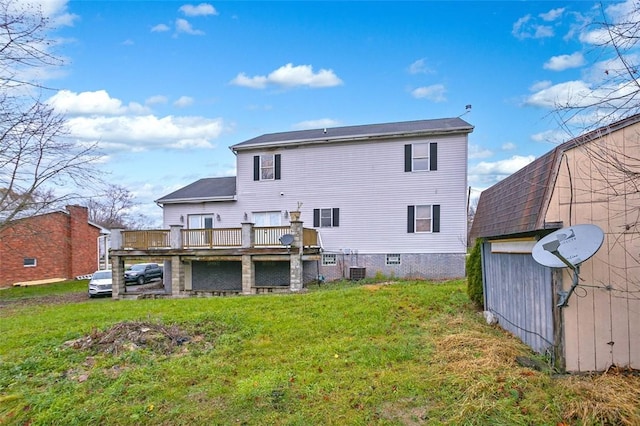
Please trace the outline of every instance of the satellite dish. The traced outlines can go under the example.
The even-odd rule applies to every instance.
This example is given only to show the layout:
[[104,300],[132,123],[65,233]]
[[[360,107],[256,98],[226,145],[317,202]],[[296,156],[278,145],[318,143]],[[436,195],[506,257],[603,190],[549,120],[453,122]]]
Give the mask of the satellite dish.
[[294,236],[291,234],[284,234],[279,239],[282,245],[289,246],[294,242]]
[[532,251],[532,256],[537,263],[549,267],[558,268],[569,267],[573,272],[573,280],[569,291],[558,291],[559,301],[557,306],[561,308],[566,307],[569,298],[579,283],[580,264],[593,256],[600,248],[604,240],[604,233],[598,226],[591,224],[581,224],[558,230],[546,236],[537,242]]
[[537,242],[533,248],[532,255],[535,261],[540,264],[548,267],[559,268],[568,267],[572,268],[591,258],[600,248],[604,240],[604,233],[598,226],[591,224],[579,224],[558,230],[546,236]]

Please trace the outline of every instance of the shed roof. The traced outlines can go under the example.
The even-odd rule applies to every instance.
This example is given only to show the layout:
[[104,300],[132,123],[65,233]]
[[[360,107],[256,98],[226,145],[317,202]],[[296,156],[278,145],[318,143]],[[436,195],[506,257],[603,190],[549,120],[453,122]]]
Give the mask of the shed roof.
[[640,122],[640,113],[586,133],[563,143],[523,168],[482,192],[478,203],[470,234],[471,238],[485,238],[524,234],[547,229],[544,219],[555,181],[563,152],[605,136],[633,124]]
[[236,144],[230,147],[235,152],[242,150],[258,148],[305,144],[316,144],[336,142],[343,142],[386,137],[415,136],[425,134],[471,133],[474,127],[458,117],[450,118],[422,120],[351,126],[283,132],[267,134]]
[[226,201],[235,199],[236,191],[236,177],[219,177],[215,178],[203,178],[156,200],[157,204],[189,203],[211,201]]

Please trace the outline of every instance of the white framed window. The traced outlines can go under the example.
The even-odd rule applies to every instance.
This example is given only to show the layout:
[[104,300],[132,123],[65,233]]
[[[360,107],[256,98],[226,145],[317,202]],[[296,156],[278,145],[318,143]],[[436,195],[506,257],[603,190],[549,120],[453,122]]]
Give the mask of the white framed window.
[[407,233],[440,233],[440,228],[441,206],[437,203],[432,205],[412,205],[408,206],[407,217]]
[[401,255],[399,254],[386,254],[386,264],[389,265],[400,265],[401,263]]
[[282,213],[279,211],[267,211],[263,212],[252,212],[253,223],[257,227],[281,226],[281,221]]
[[426,171],[430,170],[429,156],[430,156],[430,143],[419,143],[413,144],[412,155],[412,171]]
[[322,258],[322,265],[325,266],[332,265],[336,265],[337,263],[337,255],[335,254],[323,253]]
[[214,214],[198,214],[196,215],[188,215],[188,229],[210,229],[214,227]]
[[415,213],[415,232],[431,232],[432,228],[432,205],[420,205],[416,206]]
[[416,171],[420,172],[427,171],[437,171],[438,142],[422,142],[420,143],[406,144],[404,148],[404,172],[412,172]]
[[260,156],[260,180],[274,180],[275,176],[275,163],[273,154],[264,154]]
[[314,215],[313,226],[317,228],[318,227],[339,227],[339,208],[322,208],[320,209],[314,209]]
[[37,259],[35,258],[24,258],[23,261],[23,266],[26,267],[33,267],[37,266]]

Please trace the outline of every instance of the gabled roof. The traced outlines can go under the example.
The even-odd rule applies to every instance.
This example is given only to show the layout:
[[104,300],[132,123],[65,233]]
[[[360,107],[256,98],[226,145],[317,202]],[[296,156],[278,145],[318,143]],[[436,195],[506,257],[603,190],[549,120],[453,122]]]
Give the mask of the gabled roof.
[[295,131],[266,134],[257,137],[234,145],[230,147],[234,152],[242,150],[293,145],[330,143],[335,142],[345,142],[380,138],[457,133],[469,133],[473,131],[474,127],[462,119],[457,117],[449,118],[412,121],[362,125]]
[[186,203],[194,203],[210,201],[224,201],[235,200],[236,190],[236,177],[220,177],[218,178],[203,178],[180,189],[162,197],[155,202],[159,204]]
[[482,192],[477,207],[470,234],[470,238],[495,237],[530,233],[550,228],[548,224],[543,223],[558,172],[562,155],[566,151],[612,133],[633,124],[640,122],[640,113],[584,134],[568,141],[560,145],[523,168]]

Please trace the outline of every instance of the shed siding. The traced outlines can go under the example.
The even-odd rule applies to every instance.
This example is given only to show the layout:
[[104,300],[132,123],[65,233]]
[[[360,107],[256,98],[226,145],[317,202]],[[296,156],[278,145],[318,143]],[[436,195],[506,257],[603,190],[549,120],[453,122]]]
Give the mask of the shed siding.
[[501,326],[518,337],[537,352],[544,353],[552,349],[554,345],[553,302],[551,269],[537,264],[529,254],[521,254],[491,253],[490,242],[484,242],[482,250],[482,260],[485,272],[484,277],[485,309],[495,314]]
[[[640,203],[640,194],[630,187],[629,179],[612,165],[613,155],[623,160],[632,168],[640,165],[628,163],[640,157],[640,125],[636,124],[585,145],[580,145],[564,153],[549,206],[545,216],[546,221],[561,221],[567,226],[584,223],[592,223],[601,227],[606,235],[603,245],[596,255],[582,264],[580,272],[581,281],[577,291],[571,298],[567,307],[563,309],[565,332],[565,346],[566,366],[568,371],[602,371],[613,365],[640,368],[640,300],[637,296],[640,291],[640,267],[638,262],[640,250],[640,234],[638,230],[638,207]],[[565,271],[563,282],[571,283],[569,273]]]

